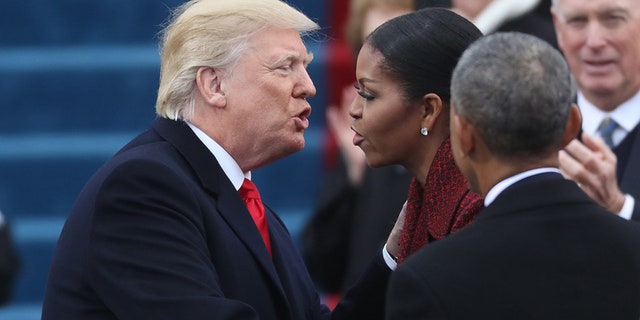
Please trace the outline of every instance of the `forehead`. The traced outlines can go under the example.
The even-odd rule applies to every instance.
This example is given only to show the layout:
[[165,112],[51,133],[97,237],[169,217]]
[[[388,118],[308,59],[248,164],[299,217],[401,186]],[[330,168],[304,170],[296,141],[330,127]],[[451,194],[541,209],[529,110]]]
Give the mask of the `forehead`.
[[639,0],[587,0],[589,1],[581,0],[556,0],[557,8],[560,13],[567,14],[590,13],[599,13],[617,10],[633,12],[636,12],[640,5],[638,4]]
[[296,29],[286,29],[270,27],[262,30],[255,34],[249,41],[251,49],[265,60],[269,62],[275,63],[282,60],[300,60],[308,63],[312,58],[312,54],[308,53],[306,48],[299,33]]
[[358,79],[362,78],[375,79],[380,79],[386,77],[382,71],[381,66],[384,60],[383,55],[379,51],[374,49],[369,43],[365,43],[362,47],[358,55],[356,69],[356,75]]

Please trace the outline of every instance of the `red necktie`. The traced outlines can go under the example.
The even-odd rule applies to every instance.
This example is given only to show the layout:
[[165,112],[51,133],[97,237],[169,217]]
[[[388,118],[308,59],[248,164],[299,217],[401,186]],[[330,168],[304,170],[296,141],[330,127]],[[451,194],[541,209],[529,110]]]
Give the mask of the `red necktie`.
[[247,207],[261,235],[268,252],[271,256],[271,248],[266,217],[264,207],[257,189],[254,183],[245,178],[239,192]]

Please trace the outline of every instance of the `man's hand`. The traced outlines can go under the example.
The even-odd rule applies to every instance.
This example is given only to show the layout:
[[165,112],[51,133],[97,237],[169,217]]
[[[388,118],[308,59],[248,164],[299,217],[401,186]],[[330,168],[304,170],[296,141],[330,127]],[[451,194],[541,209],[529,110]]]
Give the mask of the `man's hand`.
[[601,138],[591,136],[583,132],[582,137],[582,142],[574,140],[567,145],[564,150],[559,151],[559,156],[560,170],[564,177],[574,181],[593,199],[601,206],[617,214],[621,211],[625,201],[625,196],[619,188],[616,175],[617,161],[617,157]]

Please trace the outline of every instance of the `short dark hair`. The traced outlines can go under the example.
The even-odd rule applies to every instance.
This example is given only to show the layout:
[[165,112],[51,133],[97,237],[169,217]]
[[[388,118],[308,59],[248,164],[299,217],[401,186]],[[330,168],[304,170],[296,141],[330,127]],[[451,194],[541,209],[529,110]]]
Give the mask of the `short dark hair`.
[[536,37],[522,33],[509,32],[492,34],[476,42],[465,52],[455,70],[452,79],[452,107],[458,115],[468,120],[476,129],[491,152],[504,159],[521,160],[547,156],[560,148],[571,107],[575,88],[568,65],[561,53],[546,42]]

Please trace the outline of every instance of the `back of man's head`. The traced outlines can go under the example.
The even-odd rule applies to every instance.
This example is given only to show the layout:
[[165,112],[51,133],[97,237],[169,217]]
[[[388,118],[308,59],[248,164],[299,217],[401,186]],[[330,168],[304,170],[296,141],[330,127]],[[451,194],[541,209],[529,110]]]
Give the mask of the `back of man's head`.
[[508,161],[547,157],[561,148],[575,90],[569,69],[562,55],[548,43],[536,37],[520,33],[510,32],[492,34],[477,41],[464,53],[454,71],[451,85],[452,103],[455,113],[474,126],[489,151],[495,156]]

